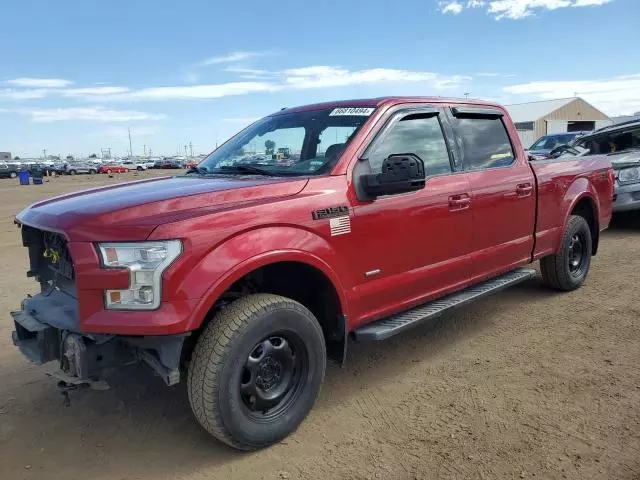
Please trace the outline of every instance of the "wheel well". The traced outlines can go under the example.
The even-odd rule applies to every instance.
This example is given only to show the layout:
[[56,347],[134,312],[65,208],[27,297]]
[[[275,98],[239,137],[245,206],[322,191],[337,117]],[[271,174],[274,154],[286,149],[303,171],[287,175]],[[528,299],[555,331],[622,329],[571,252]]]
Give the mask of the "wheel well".
[[592,253],[594,256],[597,252],[599,240],[599,227],[596,213],[596,209],[592,199],[585,197],[580,200],[574,207],[570,215],[576,215],[585,218],[590,228],[592,239]]
[[187,359],[200,333],[219,309],[243,296],[258,293],[271,293],[292,299],[300,303],[310,310],[317,319],[323,331],[327,348],[327,355],[332,359],[342,363],[344,354],[344,348],[346,340],[345,325],[346,320],[343,314],[338,294],[332,283],[324,273],[310,265],[298,262],[279,262],[261,267],[247,274],[232,284],[230,288],[220,297],[207,316],[200,329],[186,342],[182,357]]

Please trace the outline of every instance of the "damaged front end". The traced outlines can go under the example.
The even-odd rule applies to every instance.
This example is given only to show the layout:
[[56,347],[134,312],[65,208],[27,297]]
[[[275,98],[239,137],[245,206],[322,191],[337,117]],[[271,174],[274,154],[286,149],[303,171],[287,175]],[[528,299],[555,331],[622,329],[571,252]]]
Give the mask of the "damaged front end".
[[183,344],[188,335],[137,336],[85,333],[81,331],[76,288],[76,279],[74,266],[65,237],[58,233],[42,230],[21,224],[23,243],[29,250],[30,268],[27,275],[36,279],[42,288],[40,293],[26,298],[22,301],[20,310],[11,312],[15,325],[12,335],[13,342],[28,359],[37,364],[42,364],[54,361],[59,363],[60,370],[54,375],[63,389],[85,386],[104,388],[105,384],[102,378],[105,370],[141,362],[148,364],[169,386],[180,382],[180,358]]

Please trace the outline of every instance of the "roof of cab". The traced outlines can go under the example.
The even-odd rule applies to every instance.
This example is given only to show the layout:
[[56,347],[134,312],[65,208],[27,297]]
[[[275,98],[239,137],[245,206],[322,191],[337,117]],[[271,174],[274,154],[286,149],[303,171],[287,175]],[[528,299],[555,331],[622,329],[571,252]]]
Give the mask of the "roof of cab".
[[335,101],[306,105],[288,108],[284,108],[271,115],[277,115],[308,111],[320,110],[332,108],[357,107],[374,107],[391,106],[404,103],[447,103],[462,104],[482,106],[500,107],[502,106],[494,102],[471,99],[450,98],[440,97],[411,97],[395,96],[393,97],[383,97],[363,99],[359,99]]

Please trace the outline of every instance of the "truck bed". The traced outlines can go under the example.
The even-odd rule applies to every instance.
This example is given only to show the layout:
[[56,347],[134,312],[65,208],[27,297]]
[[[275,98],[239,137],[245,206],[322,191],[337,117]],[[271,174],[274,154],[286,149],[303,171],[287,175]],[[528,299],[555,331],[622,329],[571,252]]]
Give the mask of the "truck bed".
[[613,185],[613,172],[610,159],[605,154],[586,157],[553,159],[531,161],[530,165],[536,178],[538,193],[537,202],[535,235],[536,239],[533,255],[534,259],[540,258],[556,251],[567,217],[573,206],[587,194],[597,208],[599,229],[602,230],[608,227],[612,213]]

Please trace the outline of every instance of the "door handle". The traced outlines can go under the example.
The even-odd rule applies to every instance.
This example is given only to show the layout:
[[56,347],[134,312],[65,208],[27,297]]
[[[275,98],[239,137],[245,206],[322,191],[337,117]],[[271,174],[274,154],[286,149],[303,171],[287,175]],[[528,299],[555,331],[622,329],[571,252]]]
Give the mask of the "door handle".
[[449,208],[450,211],[454,211],[463,210],[469,208],[471,201],[471,199],[468,194],[464,193],[464,194],[453,195],[448,198]]
[[533,190],[533,187],[531,183],[525,183],[521,184],[518,184],[516,188],[516,195],[519,197],[526,197],[530,196]]

